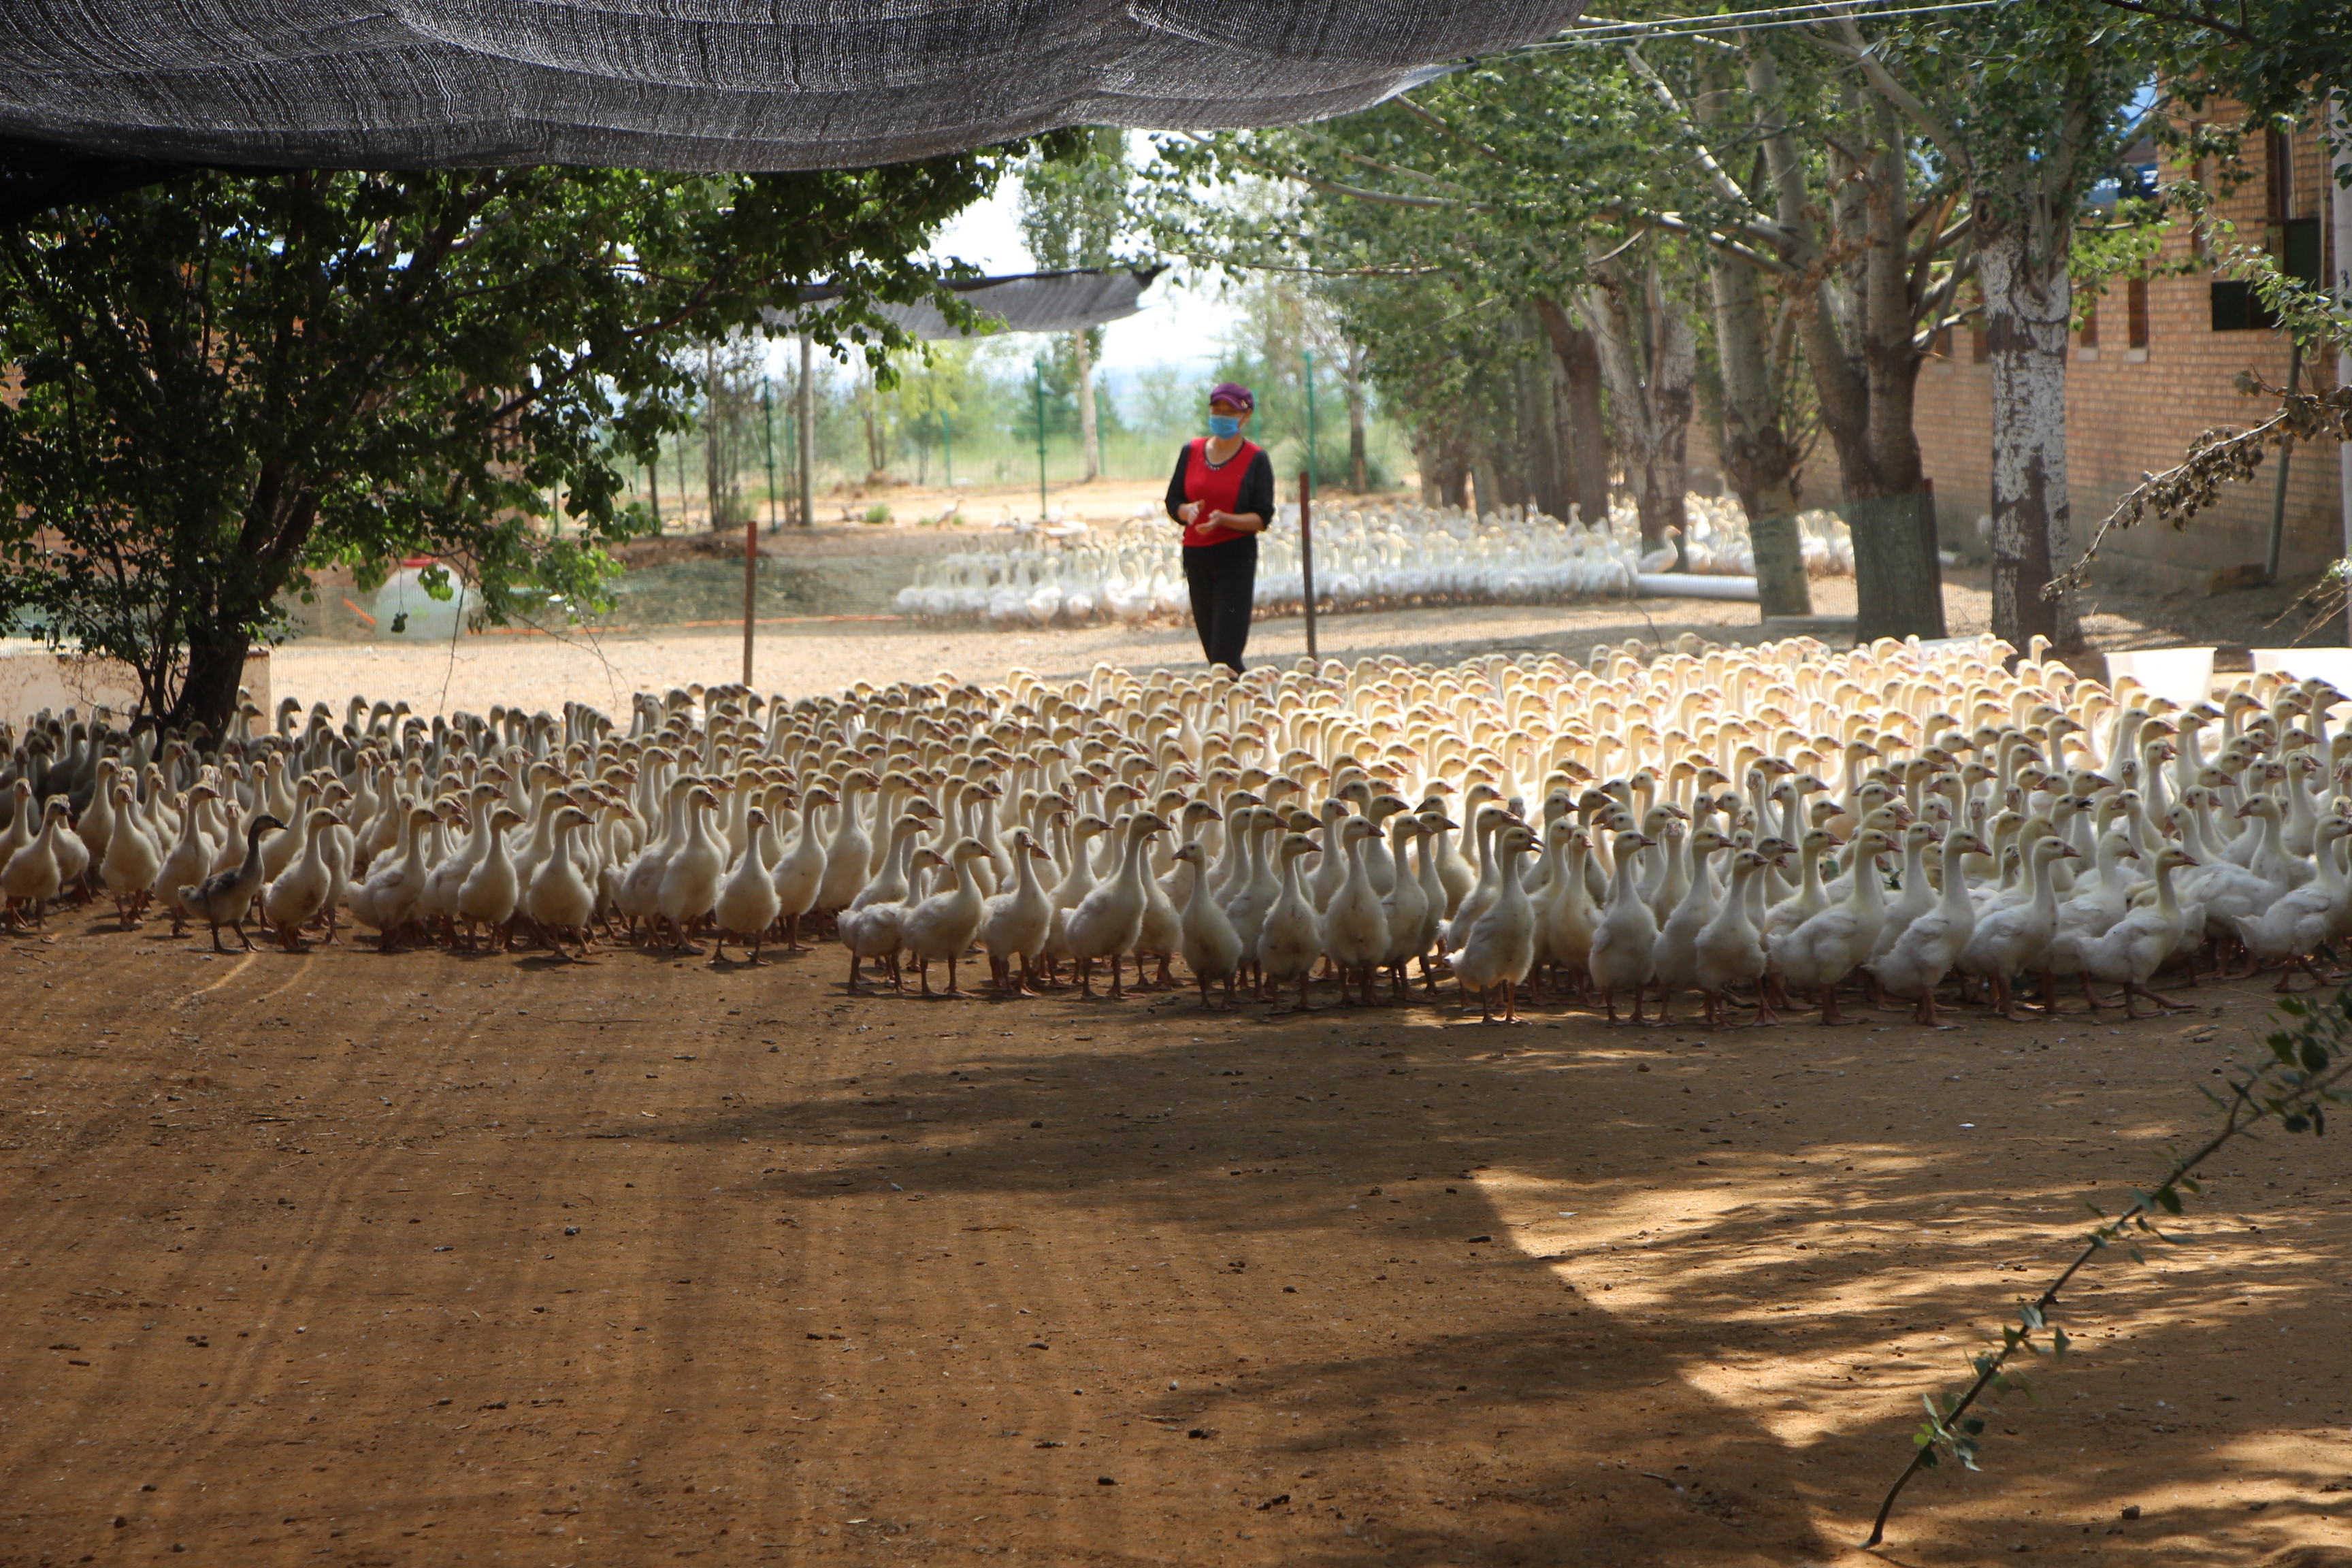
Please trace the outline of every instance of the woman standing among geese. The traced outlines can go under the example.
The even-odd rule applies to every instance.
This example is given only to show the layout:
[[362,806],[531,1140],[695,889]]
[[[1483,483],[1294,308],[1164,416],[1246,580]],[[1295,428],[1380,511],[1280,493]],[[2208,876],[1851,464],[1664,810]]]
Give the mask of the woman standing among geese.
[[1254,607],[1257,535],[1270,524],[1275,513],[1275,481],[1270,457],[1242,435],[1254,412],[1254,395],[1236,383],[1220,383],[1210,394],[1209,436],[1192,440],[1181,449],[1164,500],[1170,516],[1183,526],[1182,557],[1195,626],[1207,660],[1240,675]]

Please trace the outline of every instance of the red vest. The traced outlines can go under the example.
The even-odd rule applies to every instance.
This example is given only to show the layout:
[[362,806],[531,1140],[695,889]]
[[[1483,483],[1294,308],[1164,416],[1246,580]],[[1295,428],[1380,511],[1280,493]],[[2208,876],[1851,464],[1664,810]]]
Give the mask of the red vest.
[[[1203,503],[1198,515],[1204,519],[1211,512],[1238,512],[1240,487],[1259,448],[1244,439],[1236,453],[1222,466],[1212,467],[1206,454],[1207,437],[1195,437],[1188,446],[1185,476],[1185,499]],[[1185,527],[1181,542],[1188,547],[1205,547],[1248,536],[1244,532],[1197,521]]]

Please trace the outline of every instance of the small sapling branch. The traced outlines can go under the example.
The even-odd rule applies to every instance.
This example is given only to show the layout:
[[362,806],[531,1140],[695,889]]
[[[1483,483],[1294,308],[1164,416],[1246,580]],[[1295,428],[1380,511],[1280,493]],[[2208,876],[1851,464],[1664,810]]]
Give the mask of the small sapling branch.
[[2113,1217],[2088,1205],[2101,1221],[2070,1264],[2002,1330],[2001,1345],[1971,1357],[1975,1378],[1957,1394],[1922,1396],[1927,1415],[1912,1436],[1916,1452],[1882,1500],[1864,1549],[1879,1545],[1896,1501],[1913,1477],[1948,1456],[1973,1469],[1985,1422],[1969,1413],[1986,1394],[2024,1384],[2006,1370],[2019,1353],[2063,1355],[2070,1341],[2055,1318],[2060,1297],[2079,1271],[2119,1241],[2134,1262],[2145,1261],[2135,1237],[2170,1241],[2159,1227],[2160,1218],[2182,1213],[2182,1194],[2201,1191],[2193,1174],[2213,1153],[2273,1119],[2287,1133],[2324,1132],[2326,1104],[2342,1102],[2352,1076],[2352,986],[2329,1002],[2291,997],[2278,1004],[2288,1026],[2268,1035],[2269,1059],[2252,1064],[2234,1059],[2225,1070],[2231,1080],[2226,1097],[2199,1086],[2222,1119],[2219,1127],[2201,1145],[2175,1158],[2158,1184],[2135,1194],[2127,1205]]

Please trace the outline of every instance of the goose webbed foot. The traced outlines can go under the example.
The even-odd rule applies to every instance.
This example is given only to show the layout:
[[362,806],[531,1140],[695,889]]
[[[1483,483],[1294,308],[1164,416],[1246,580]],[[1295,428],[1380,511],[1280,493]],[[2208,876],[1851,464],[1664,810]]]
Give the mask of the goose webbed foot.
[[2179,1001],[2164,996],[2140,982],[2130,982],[2126,986],[2126,1005],[2128,1012],[2130,1000],[2135,996],[2143,997],[2167,1011],[2197,1011],[2197,1004]]

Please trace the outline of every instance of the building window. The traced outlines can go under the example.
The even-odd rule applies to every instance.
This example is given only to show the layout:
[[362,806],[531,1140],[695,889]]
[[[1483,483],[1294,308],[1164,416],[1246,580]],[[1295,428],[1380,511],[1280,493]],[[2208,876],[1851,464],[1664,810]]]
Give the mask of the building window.
[[1989,335],[1983,325],[1980,314],[1970,325],[1971,363],[1980,364],[1988,363],[1990,359]]
[[1948,325],[1939,329],[1931,339],[1928,353],[1931,356],[1948,360],[1951,358],[1954,347],[1952,328]]
[[2149,345],[2150,336],[2147,282],[2143,277],[2127,279],[2126,297],[2126,311],[2127,348],[2144,350]]
[[2265,179],[2266,216],[2272,222],[2284,222],[2294,216],[2294,170],[2291,142],[2287,135],[2274,128],[2265,132]]
[[2078,334],[2078,346],[2084,349],[2095,350],[2099,345],[2099,300],[2095,296],[2084,301],[2082,312],[2082,325]]
[[2210,330],[2215,332],[2269,330],[2276,325],[2275,319],[2249,283],[2241,279],[2215,279],[2210,286]]

